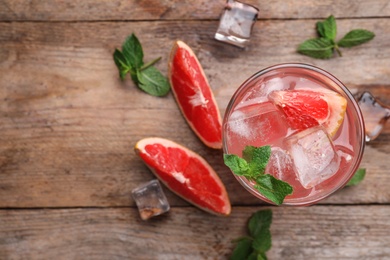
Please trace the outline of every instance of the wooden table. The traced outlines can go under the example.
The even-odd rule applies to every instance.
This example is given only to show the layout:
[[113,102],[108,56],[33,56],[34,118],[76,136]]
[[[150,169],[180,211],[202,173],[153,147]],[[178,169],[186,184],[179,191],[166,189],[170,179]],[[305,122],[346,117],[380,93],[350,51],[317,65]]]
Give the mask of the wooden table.
[[[234,248],[233,239],[245,234],[246,220],[258,209],[271,208],[274,215],[272,227],[273,245],[268,254],[269,259],[390,259],[390,126],[386,127],[380,137],[367,145],[361,166],[367,169],[367,177],[359,186],[345,188],[315,206],[300,208],[270,206],[257,200],[241,187],[221,161],[222,151],[207,149],[187,126],[171,94],[160,99],[141,92],[129,79],[121,83],[111,55],[130,33],[136,33],[143,46],[146,60],[163,57],[157,66],[166,76],[168,55],[175,40],[181,39],[191,46],[204,68],[222,113],[235,89],[248,77],[260,69],[282,62],[302,62],[316,65],[332,73],[348,86],[352,92],[369,90],[383,102],[390,106],[390,2],[386,0],[295,1],[289,0],[261,1],[247,0],[260,8],[260,16],[254,27],[251,43],[245,50],[213,40],[225,1],[154,0],[100,1],[43,0],[39,1],[0,0],[0,259],[226,259]],[[225,218],[213,216],[190,205],[164,188],[171,206],[170,212],[146,222],[141,220],[131,194],[132,189],[154,177],[132,150],[139,138],[159,136],[181,143],[203,156],[214,168],[226,186],[233,206],[231,215]],[[343,50],[343,57],[335,57],[329,60],[316,60],[296,53],[297,44],[315,35],[315,22],[331,14],[337,18],[338,39],[351,29],[362,28],[376,32],[375,40],[361,46]]]

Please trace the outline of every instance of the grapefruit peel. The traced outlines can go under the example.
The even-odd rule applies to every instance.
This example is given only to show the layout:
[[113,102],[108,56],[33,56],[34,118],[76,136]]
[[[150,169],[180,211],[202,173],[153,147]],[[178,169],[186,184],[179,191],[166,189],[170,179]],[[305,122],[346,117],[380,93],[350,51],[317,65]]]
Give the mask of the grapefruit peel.
[[184,118],[192,130],[205,145],[211,148],[218,149],[222,149],[222,119],[212,91],[202,67],[196,56],[190,47],[182,41],[176,41],[171,51],[168,66],[168,76],[173,94]]
[[188,202],[201,209],[209,213],[216,215],[228,216],[231,211],[231,204],[226,189],[224,185],[216,173],[204,158],[185,147],[170,140],[156,137],[142,139],[137,142],[134,149],[136,153],[144,162],[156,177],[168,188],[174,193]]
[[287,90],[270,92],[269,97],[286,115],[289,123],[291,127],[300,130],[304,130],[318,125],[322,125],[331,137],[336,134],[343,121],[346,111],[347,101],[344,97],[337,93],[332,91],[316,91],[304,89],[297,90]]

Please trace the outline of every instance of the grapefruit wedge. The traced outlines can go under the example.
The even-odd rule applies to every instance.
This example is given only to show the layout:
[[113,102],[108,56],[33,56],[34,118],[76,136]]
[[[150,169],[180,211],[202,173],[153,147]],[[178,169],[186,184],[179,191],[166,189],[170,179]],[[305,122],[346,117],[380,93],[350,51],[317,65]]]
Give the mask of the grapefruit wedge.
[[331,91],[317,91],[301,89],[297,90],[277,91],[269,93],[269,98],[278,106],[282,109],[286,116],[290,126],[294,129],[302,130],[319,125],[322,125],[326,130],[330,136],[334,136],[342,123],[345,115],[347,103],[346,99],[338,93]]
[[135,151],[161,182],[172,191],[190,203],[208,212],[213,214],[226,216],[230,214],[231,210],[230,202],[224,185],[216,173],[206,161],[200,156],[194,152],[172,141],[161,138],[154,137],[142,139],[135,144]]
[[222,122],[219,110],[210,86],[199,61],[189,46],[181,41],[176,41],[172,49],[168,66],[168,75],[173,93],[177,103],[184,117],[191,128],[204,144],[211,148],[218,149],[222,148]]

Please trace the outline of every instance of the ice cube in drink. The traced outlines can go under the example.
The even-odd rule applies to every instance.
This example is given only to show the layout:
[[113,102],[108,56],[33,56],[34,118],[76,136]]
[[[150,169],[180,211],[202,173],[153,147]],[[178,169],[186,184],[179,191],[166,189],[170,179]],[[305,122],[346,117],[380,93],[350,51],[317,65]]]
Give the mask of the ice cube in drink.
[[311,188],[319,184],[333,176],[339,169],[340,160],[334,146],[332,141],[329,137],[327,132],[321,127],[313,127],[299,132],[287,138],[286,141],[289,153],[291,155],[296,176],[304,188]]
[[256,103],[249,102],[241,104],[230,116],[225,126],[227,131],[232,134],[227,135],[228,142],[234,146],[234,148],[231,153],[241,156],[242,150],[248,145],[255,146],[257,147],[273,143],[285,136],[287,132],[287,127],[285,123],[285,119],[283,113],[270,102]]

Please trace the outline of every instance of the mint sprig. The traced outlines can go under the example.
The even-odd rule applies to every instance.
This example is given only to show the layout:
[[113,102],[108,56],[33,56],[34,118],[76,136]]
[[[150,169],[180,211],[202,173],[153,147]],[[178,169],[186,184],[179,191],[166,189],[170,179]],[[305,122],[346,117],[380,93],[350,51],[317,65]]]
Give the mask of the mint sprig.
[[316,22],[316,29],[319,36],[320,37],[311,39],[305,41],[299,45],[297,51],[302,54],[315,58],[320,59],[328,59],[332,57],[335,50],[341,57],[342,55],[340,47],[353,47],[365,43],[369,41],[375,37],[374,33],[367,30],[362,29],[358,29],[352,30],[345,35],[340,41],[336,41],[337,33],[337,27],[336,20],[333,15],[332,15],[323,21]]
[[354,175],[346,185],[347,186],[355,186],[359,184],[364,178],[366,173],[366,169],[364,168],[359,168],[355,173]]
[[113,54],[114,61],[119,71],[119,76],[123,81],[128,73],[129,73],[133,81],[140,89],[149,94],[155,96],[164,96],[170,91],[170,85],[166,77],[164,77],[158,69],[153,66],[161,58],[158,58],[146,64],[145,65],[143,60],[144,56],[142,46],[135,34],[131,34],[125,41],[122,46],[122,51],[116,49]]
[[254,213],[250,218],[248,222],[248,227],[249,235],[235,240],[237,244],[229,260],[255,259],[254,260],[267,260],[266,252],[271,248],[272,244],[272,239],[270,229],[272,222],[272,211],[268,209],[266,210],[261,210]]
[[234,174],[246,177],[247,179],[255,181],[254,188],[258,190],[265,197],[277,205],[281,205],[283,202],[285,197],[293,192],[293,188],[287,183],[276,178],[269,174],[264,173],[271,154],[271,147],[269,146],[256,147],[247,145],[243,151],[243,158],[233,154],[224,154],[224,164],[229,167]]

